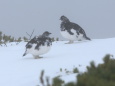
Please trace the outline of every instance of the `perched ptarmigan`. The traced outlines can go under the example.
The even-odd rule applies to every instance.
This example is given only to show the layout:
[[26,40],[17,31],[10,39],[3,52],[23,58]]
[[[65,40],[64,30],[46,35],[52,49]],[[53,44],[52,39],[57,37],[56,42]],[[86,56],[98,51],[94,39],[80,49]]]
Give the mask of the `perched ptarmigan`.
[[86,40],[90,40],[90,38],[86,36],[86,34],[84,30],[77,24],[72,22],[70,22],[68,18],[64,16],[61,16],[60,19],[62,21],[61,24],[60,29],[61,27],[61,34],[64,38],[69,39],[69,42],[67,43],[73,43],[73,41],[78,40],[79,41],[85,39]]
[[52,45],[52,41],[50,37],[48,36],[52,33],[50,33],[47,31],[45,32],[41,35],[37,37],[35,37],[29,41],[26,45],[26,50],[24,54],[22,55],[25,56],[27,54],[31,54],[35,57],[34,58],[38,59],[36,58],[41,58],[38,56],[46,53],[50,50],[50,49]]

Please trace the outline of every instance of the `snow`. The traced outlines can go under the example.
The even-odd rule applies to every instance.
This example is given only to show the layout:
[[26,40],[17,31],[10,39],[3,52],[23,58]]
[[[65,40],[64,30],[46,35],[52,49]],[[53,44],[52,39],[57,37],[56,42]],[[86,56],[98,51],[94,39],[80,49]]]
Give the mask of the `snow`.
[[[88,66],[92,60],[93,61],[94,61],[96,65],[100,63],[103,63],[103,57],[107,54],[113,54],[111,55],[115,56],[115,38],[110,38],[106,39],[92,39],[92,41],[83,41],[77,42],[77,41],[72,44],[64,44],[68,41],[61,41],[53,42],[53,44],[51,50],[46,54],[42,55],[43,58],[39,59],[34,59],[32,55],[30,54],[29,54],[24,57],[22,56],[25,50],[25,47],[26,43],[24,42],[22,42],[17,45],[15,44],[17,43],[7,43],[8,47],[2,46],[0,46],[0,86],[35,86],[40,85],[40,83],[39,79],[41,71],[44,70],[45,72],[45,77],[47,76],[51,79],[56,76],[60,76],[65,82],[74,81],[76,80],[76,75],[78,74],[73,74],[71,71],[76,67],[78,68],[80,72],[82,72],[86,71],[86,66]],[[66,69],[71,72],[70,73],[66,73],[65,70]],[[59,70],[62,69],[62,72]]]

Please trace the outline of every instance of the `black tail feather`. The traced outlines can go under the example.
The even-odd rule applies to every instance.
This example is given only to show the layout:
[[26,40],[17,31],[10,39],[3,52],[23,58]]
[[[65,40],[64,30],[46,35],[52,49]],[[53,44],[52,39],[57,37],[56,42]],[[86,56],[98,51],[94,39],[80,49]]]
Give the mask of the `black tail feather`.
[[88,38],[84,30],[82,28],[81,30],[82,34],[84,34],[84,38],[87,40],[91,40],[89,37]]
[[85,36],[86,40],[91,40],[89,37]]

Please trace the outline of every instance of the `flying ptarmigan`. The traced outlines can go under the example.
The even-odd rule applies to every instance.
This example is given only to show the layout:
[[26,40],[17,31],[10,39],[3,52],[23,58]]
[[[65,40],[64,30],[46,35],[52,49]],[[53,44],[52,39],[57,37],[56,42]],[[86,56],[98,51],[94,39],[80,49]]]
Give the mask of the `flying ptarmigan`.
[[90,38],[86,36],[86,34],[84,30],[77,24],[72,22],[70,22],[68,18],[64,16],[61,16],[60,19],[62,21],[61,24],[60,29],[61,27],[61,34],[64,38],[69,39],[69,42],[67,43],[74,43],[72,42],[77,40],[80,41],[85,39],[86,40],[90,40]]
[[24,54],[22,55],[24,56],[28,54],[32,54],[33,55],[35,59],[40,58],[39,55],[41,55],[47,53],[50,49],[52,45],[52,41],[50,37],[48,36],[52,33],[50,33],[47,31],[45,32],[41,35],[37,37],[35,37],[29,41],[26,45],[26,50]]

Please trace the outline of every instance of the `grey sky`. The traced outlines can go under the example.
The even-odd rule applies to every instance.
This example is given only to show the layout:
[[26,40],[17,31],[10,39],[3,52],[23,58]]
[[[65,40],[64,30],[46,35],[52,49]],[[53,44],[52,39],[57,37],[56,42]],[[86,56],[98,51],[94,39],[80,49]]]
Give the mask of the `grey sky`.
[[34,35],[38,35],[42,34],[42,32],[46,31],[46,30],[52,33],[52,36],[62,38],[59,31],[60,29],[60,25],[61,21],[59,19],[61,15],[64,15],[70,19],[70,21],[74,22],[80,25],[86,32],[88,37],[93,38],[104,38],[115,37],[115,0],[0,0],[0,31],[1,31],[6,34],[9,35],[17,37],[24,36],[28,37],[26,33],[26,32],[31,33],[34,28],[35,30]]

